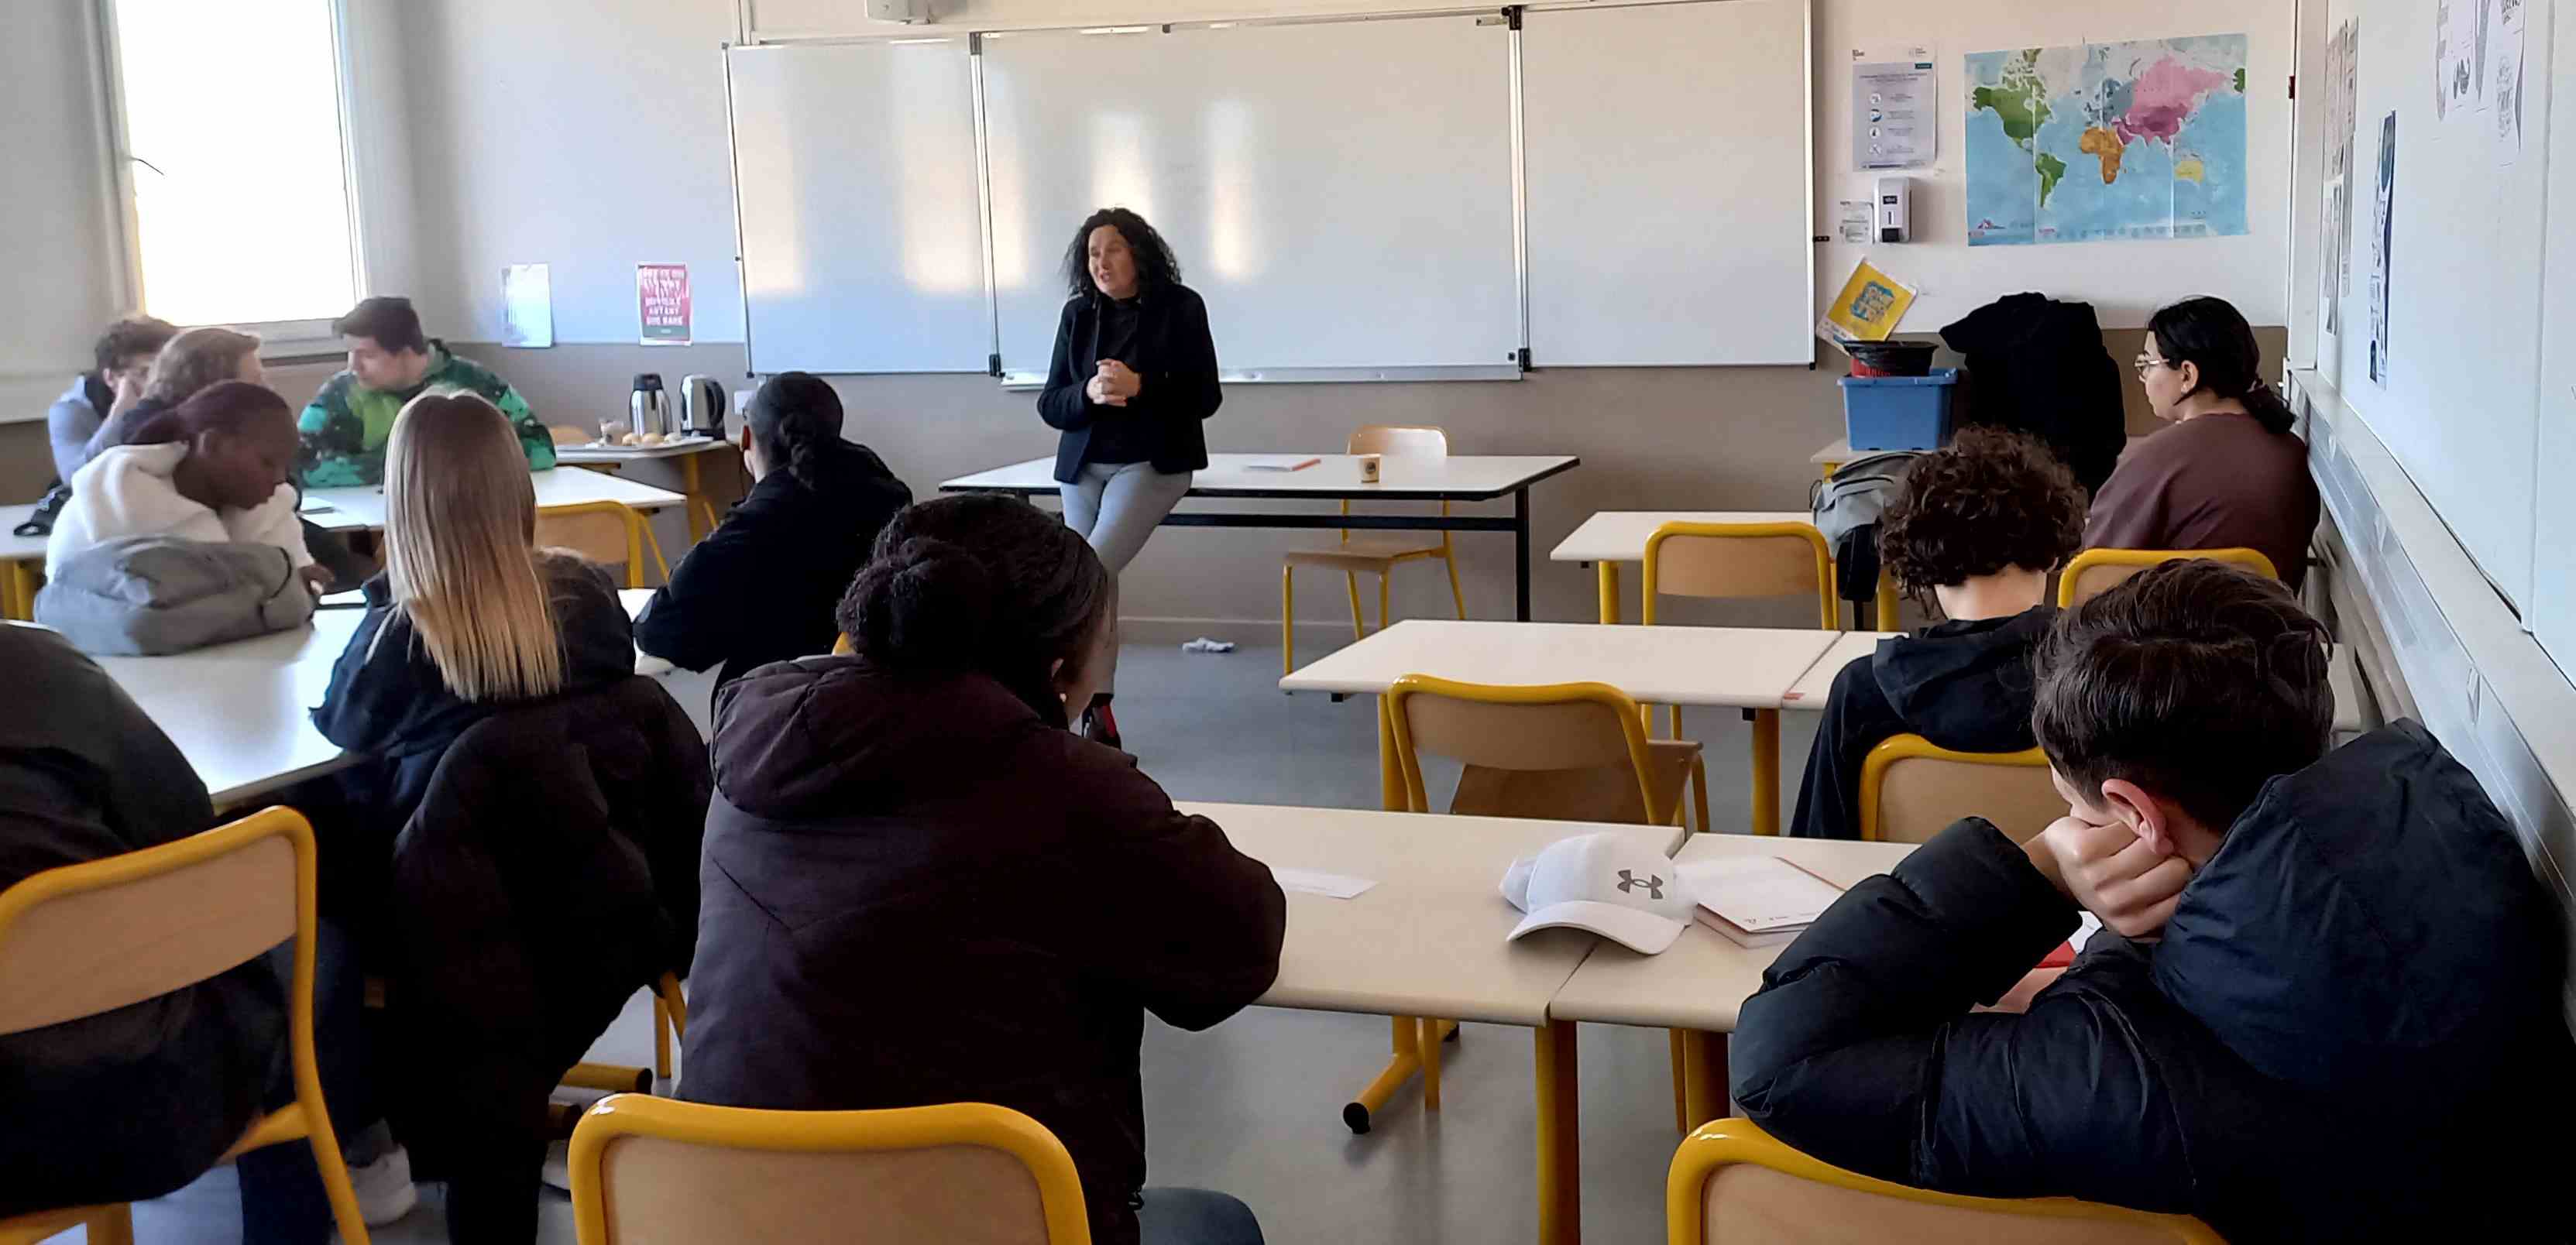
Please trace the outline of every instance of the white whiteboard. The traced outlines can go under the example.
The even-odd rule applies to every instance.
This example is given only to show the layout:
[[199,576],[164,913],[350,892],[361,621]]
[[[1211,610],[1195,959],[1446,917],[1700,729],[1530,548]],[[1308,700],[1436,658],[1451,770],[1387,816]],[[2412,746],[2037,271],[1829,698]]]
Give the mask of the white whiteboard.
[[1523,19],[1523,87],[1530,249],[1529,301],[1532,354],[1536,365],[1803,364],[1814,357],[1807,0],[1726,1],[1597,10],[1533,11]]
[[[2535,495],[2534,578],[2530,608],[2525,613],[2536,637],[2564,673],[2576,679],[2576,485],[2569,481],[2570,468],[2576,468],[2576,350],[2569,347],[2576,342],[2576,92],[2553,90],[2545,101],[2525,99],[2526,115],[2537,104],[2549,122],[2546,140],[2549,175],[2542,342],[2551,344],[2542,351],[2538,408],[2540,470],[2546,473]],[[2555,44],[2536,68],[2555,68],[2539,80],[2576,89],[2576,9],[2558,14],[2552,32],[2548,7],[2536,6],[2531,13],[2531,41]],[[2543,146],[2535,134],[2525,151]]]
[[1509,33],[1498,21],[1467,16],[1086,34],[1066,31],[986,36],[983,55],[1001,360],[1006,374],[1044,373],[1067,290],[1061,265],[1076,228],[1098,206],[1127,206],[1143,214],[1176,250],[1186,283],[1206,299],[1221,367],[1230,374],[1271,369],[1499,366],[1522,346],[1516,275]]
[[987,294],[969,45],[963,36],[931,42],[746,47],[727,52],[750,369],[763,374],[789,370],[838,373],[988,370],[992,331]]
[[[2330,26],[2359,15],[2351,290],[2343,299],[2337,384],[2347,404],[2363,416],[2490,580],[2518,610],[2532,603],[2541,348],[2541,240],[2545,235],[2549,54],[2548,5],[2532,4],[2527,48],[2533,84],[2524,109],[2530,129],[2510,161],[2498,145],[2492,107],[2435,116],[2435,25],[2432,6],[2412,0],[2344,0],[2330,9]],[[2369,365],[2374,200],[2383,117],[2397,113],[2389,314],[2390,363],[2385,383],[2372,380]]]

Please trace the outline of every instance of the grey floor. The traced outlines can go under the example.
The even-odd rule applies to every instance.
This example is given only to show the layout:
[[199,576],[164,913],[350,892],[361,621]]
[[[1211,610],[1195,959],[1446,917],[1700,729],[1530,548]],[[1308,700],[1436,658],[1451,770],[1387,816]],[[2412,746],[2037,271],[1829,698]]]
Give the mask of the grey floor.
[[[1142,1058],[1153,1182],[1227,1189],[1254,1207],[1270,1240],[1285,1245],[1535,1240],[1532,1039],[1527,1030],[1471,1024],[1446,1060],[1443,1110],[1431,1114],[1400,1095],[1367,1136],[1352,1136],[1340,1121],[1340,1106],[1380,1068],[1387,1050],[1389,1025],[1382,1018],[1252,1009],[1201,1035],[1148,1023]],[[1378,793],[1370,702],[1278,693],[1278,649],[1248,646],[1228,656],[1186,655],[1169,646],[1132,644],[1123,651],[1118,708],[1129,747],[1176,799],[1376,808]],[[1588,1025],[1580,1032],[1584,1235],[1596,1243],[1663,1240],[1662,1179],[1675,1144],[1664,1033]],[[136,1208],[138,1241],[222,1245],[237,1241],[237,1185],[222,1168],[174,1196]],[[1734,712],[1695,713],[1685,727],[1709,746],[1712,808],[1723,830],[1746,804],[1746,729]],[[594,1061],[650,1063],[648,1016],[641,995],[593,1051]],[[390,1245],[445,1241],[437,1187],[424,1186],[421,1208],[373,1237]],[[1814,718],[1792,713],[1783,721],[1784,798],[1793,798]],[[540,1240],[556,1245],[574,1241],[568,1200],[547,1192]],[[704,728],[707,677],[679,676],[671,689]]]

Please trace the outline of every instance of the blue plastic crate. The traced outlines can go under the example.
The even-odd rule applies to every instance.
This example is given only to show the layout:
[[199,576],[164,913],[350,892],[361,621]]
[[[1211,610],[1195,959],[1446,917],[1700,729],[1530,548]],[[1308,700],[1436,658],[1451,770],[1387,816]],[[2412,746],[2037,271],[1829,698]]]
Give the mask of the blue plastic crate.
[[1934,368],[1929,375],[1918,377],[1841,377],[1849,446],[1855,451],[1926,450],[1939,448],[1949,440],[1953,425],[1954,396],[1960,376],[1958,368]]

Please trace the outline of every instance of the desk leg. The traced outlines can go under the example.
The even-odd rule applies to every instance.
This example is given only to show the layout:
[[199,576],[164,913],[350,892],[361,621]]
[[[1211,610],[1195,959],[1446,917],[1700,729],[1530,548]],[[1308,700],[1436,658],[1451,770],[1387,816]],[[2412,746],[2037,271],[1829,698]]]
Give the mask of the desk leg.
[[0,582],[0,617],[20,621],[32,621],[33,600],[38,590],[36,564],[26,558],[7,561]]
[[1576,1034],[1574,1022],[1552,1020],[1535,1031],[1536,1149],[1539,1237],[1541,1245],[1578,1245],[1581,1240],[1579,1114]]
[[679,455],[678,460],[682,475],[683,493],[687,498],[687,519],[692,545],[704,539],[711,527],[701,519],[712,512],[711,505],[706,498],[701,483],[700,454]]
[[1779,710],[1774,709],[1746,710],[1746,716],[1751,728],[1751,832],[1757,835],[1777,835],[1780,830]]
[[1516,577],[1516,620],[1526,622],[1531,620],[1531,561],[1528,490],[1524,487],[1515,491],[1514,498]]
[[1616,624],[1620,622],[1619,576],[1618,563],[1606,560],[1596,563],[1599,588],[1599,621],[1604,624]]
[[1382,808],[1388,811],[1410,811],[1409,789],[1402,772],[1401,760],[1396,751],[1391,720],[1391,698],[1380,694],[1378,700],[1378,751],[1381,770]]
[[1727,1115],[1729,1110],[1727,1048],[1727,1035],[1683,1030],[1679,1035],[1683,1044],[1686,1092],[1686,1134],[1709,1122]]

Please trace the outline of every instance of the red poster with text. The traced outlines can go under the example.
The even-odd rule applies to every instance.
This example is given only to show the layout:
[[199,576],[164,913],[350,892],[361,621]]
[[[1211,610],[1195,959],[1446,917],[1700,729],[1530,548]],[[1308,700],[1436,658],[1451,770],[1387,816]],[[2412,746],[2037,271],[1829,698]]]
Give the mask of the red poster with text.
[[691,295],[688,271],[686,264],[638,264],[636,270],[641,343],[647,345],[686,345],[691,343]]

